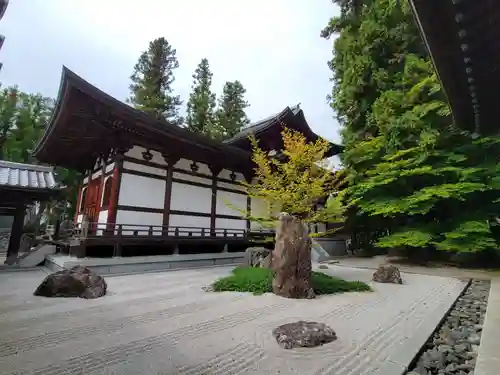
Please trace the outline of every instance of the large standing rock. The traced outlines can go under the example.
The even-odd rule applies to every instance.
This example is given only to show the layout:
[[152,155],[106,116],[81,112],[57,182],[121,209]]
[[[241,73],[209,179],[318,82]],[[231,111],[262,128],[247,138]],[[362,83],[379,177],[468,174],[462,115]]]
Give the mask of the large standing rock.
[[325,324],[321,323],[302,321],[297,321],[299,322],[290,323],[279,326],[272,331],[273,336],[275,337],[279,345],[285,349],[289,349],[297,347],[313,347],[325,344],[333,341],[337,339],[335,331]]
[[381,283],[403,284],[399,269],[392,265],[388,266],[381,266],[374,272],[373,277],[373,281]]
[[79,297],[87,299],[91,299],[101,297],[106,295],[107,285],[103,277],[82,266],[76,266],[70,269],[67,269],[56,272],[47,276],[34,292],[34,295],[49,297]]
[[311,281],[312,268],[311,259],[311,243],[307,227],[299,218],[285,213],[281,213],[279,219],[276,231],[276,239],[275,248],[273,252],[272,267],[274,274],[272,285],[274,294],[289,298],[314,298],[314,293]]
[[271,263],[271,250],[261,247],[252,247],[246,249],[245,253],[245,257],[244,266],[249,267],[258,267],[269,268]]

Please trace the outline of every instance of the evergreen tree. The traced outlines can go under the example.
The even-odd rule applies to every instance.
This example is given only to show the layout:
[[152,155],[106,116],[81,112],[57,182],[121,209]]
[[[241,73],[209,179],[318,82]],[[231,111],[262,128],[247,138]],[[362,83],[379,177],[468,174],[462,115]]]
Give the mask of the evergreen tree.
[[187,103],[187,116],[186,120],[187,128],[194,132],[211,135],[215,132],[214,125],[215,127],[214,121],[216,102],[215,94],[211,90],[212,77],[213,75],[210,69],[208,60],[203,58],[194,73],[193,78],[192,92]]
[[250,106],[244,97],[246,90],[240,81],[237,80],[232,82],[230,81],[225,83],[222,95],[219,99],[219,105],[216,114],[216,121],[217,121],[219,137],[224,138],[230,138],[239,132],[243,127],[249,123],[249,120],[245,112],[245,109]]
[[134,71],[131,76],[132,84],[130,85],[131,95],[129,102],[136,108],[144,111],[159,119],[162,119],[179,125],[184,121],[179,115],[179,108],[182,103],[179,95],[173,95],[172,85],[175,79],[174,75],[174,71],[179,65],[176,55],[176,51],[169,43],[163,36],[150,42],[148,50],[142,53],[138,61],[134,67]]
[[[39,94],[32,94],[20,91],[17,87],[9,87],[0,91],[0,159],[22,163],[36,164],[37,162],[32,156],[32,152],[38,142],[43,135],[47,123],[52,115],[54,100]],[[81,175],[76,171],[58,167],[55,171],[56,178],[61,185],[65,186],[64,193],[64,198],[70,205],[68,214],[71,216],[74,212],[76,208],[76,204],[77,190],[81,180]]]
[[50,118],[53,106],[53,100],[38,94],[30,94],[19,91],[17,87],[10,87],[2,90],[0,94],[0,152],[1,158],[8,160],[24,163],[31,163],[36,162],[30,154],[36,144],[43,134],[46,124]]

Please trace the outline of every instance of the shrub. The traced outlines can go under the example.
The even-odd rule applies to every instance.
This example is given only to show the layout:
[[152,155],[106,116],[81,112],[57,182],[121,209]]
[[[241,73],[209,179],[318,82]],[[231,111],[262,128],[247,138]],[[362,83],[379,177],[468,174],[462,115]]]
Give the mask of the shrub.
[[[237,267],[232,271],[232,275],[219,279],[212,285],[214,291],[225,291],[250,292],[257,295],[272,291],[272,279],[273,277],[271,269],[251,267]],[[332,294],[350,292],[371,291],[370,285],[360,281],[348,281],[325,274],[321,272],[313,272],[312,277],[313,289],[317,295]]]

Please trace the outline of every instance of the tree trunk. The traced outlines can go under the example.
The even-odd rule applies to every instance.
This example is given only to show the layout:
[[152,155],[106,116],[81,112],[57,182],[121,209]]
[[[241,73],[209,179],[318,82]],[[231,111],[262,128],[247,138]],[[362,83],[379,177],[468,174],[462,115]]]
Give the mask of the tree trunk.
[[273,252],[272,267],[274,274],[272,286],[274,294],[289,298],[314,298],[314,293],[311,280],[312,267],[311,260],[311,241],[308,235],[308,228],[300,219],[286,213],[281,213],[276,230],[276,241],[275,248]]

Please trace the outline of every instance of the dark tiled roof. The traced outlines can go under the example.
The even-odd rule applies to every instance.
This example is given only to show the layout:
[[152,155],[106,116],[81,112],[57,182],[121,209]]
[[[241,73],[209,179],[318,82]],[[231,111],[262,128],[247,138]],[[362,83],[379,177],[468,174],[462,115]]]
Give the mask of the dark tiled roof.
[[287,114],[290,113],[295,116],[301,111],[300,104],[292,107],[288,107],[284,110],[278,113],[260,120],[256,122],[252,123],[246,127],[230,139],[224,141],[224,143],[231,143],[238,140],[243,138],[247,138],[251,134],[255,134],[260,132],[266,129],[274,124]]
[[499,133],[498,118],[500,117],[499,94],[500,71],[499,67],[500,55],[499,43],[500,37],[500,1],[496,0],[487,1],[483,0],[468,1],[450,0],[411,0],[410,4],[423,40],[430,54],[445,93],[449,102],[455,125],[459,128],[484,135],[495,135]]
[[27,189],[38,189],[42,190],[53,189],[59,189],[60,187],[55,179],[53,168],[44,166],[24,164],[4,161],[0,160],[0,188],[5,187]]

